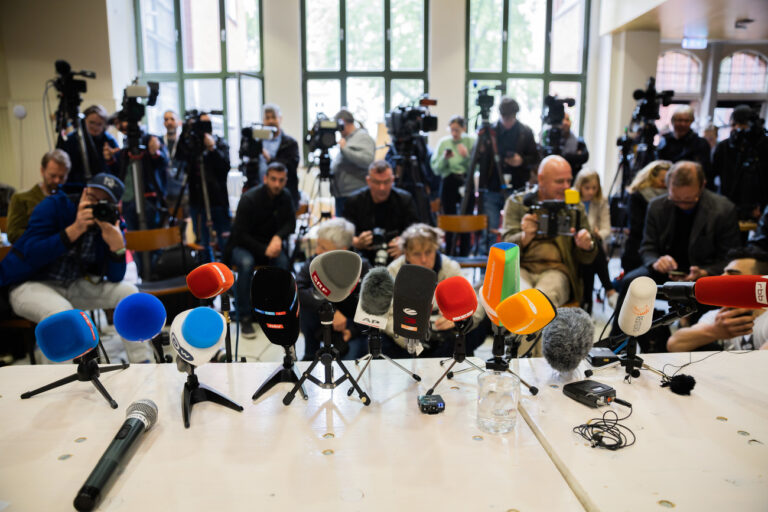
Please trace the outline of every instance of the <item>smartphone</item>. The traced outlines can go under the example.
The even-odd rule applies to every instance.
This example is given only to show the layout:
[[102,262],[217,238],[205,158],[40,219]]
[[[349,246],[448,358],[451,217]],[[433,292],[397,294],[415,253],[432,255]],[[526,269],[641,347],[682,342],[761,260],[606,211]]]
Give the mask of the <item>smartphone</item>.
[[685,272],[677,270],[672,270],[668,272],[668,275],[674,277],[685,277],[687,274]]

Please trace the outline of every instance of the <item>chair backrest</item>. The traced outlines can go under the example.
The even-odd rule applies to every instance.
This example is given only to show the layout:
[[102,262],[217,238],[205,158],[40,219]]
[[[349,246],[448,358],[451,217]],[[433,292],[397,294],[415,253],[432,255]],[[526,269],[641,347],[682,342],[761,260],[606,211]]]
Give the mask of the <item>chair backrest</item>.
[[489,222],[486,215],[438,215],[437,220],[437,227],[448,233],[469,233],[486,230]]
[[7,216],[0,216],[0,232],[5,232],[7,229]]
[[125,233],[126,241],[126,248],[133,251],[151,251],[170,247],[181,244],[181,235],[178,227],[168,227],[155,229],[136,231],[128,231]]

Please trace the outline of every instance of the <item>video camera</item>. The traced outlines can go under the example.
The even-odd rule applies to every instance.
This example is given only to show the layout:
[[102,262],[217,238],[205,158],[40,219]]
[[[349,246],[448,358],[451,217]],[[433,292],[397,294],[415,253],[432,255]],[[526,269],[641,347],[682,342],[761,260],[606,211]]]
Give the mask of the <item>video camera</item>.
[[313,126],[306,135],[305,140],[309,146],[310,153],[319,150],[324,153],[336,144],[336,131],[342,132],[345,123],[341,120],[333,120],[328,118],[323,112],[317,114],[316,120]]
[[[138,84],[137,78],[133,83],[125,88],[122,103],[122,109],[118,113],[117,117],[119,121],[126,121],[137,124],[144,118],[146,107],[155,105],[159,92],[159,82],[148,81],[146,85]],[[138,101],[143,98],[145,102]]]
[[[494,104],[495,99],[493,95],[489,93],[489,90],[497,90],[504,94],[506,88],[502,85],[498,85],[494,87],[484,86],[477,90],[477,97],[475,103],[480,109],[480,116],[483,122],[488,122],[490,115],[490,111]],[[473,87],[477,88],[477,82],[474,82]]]
[[531,201],[526,202],[526,206],[530,207],[529,212],[538,216],[538,228],[536,234],[540,236],[549,237],[562,236],[573,236],[571,228],[577,230],[580,223],[580,211],[578,207],[580,201],[579,192],[572,189],[565,190],[565,200],[545,200],[534,203]]
[[[655,85],[655,77],[649,77],[645,91],[639,88],[633,92],[633,97],[637,102],[636,106],[633,112],[632,122],[638,124],[641,128],[649,124],[655,124],[654,121],[660,119],[659,110],[660,104],[664,106],[668,106],[672,97],[674,96],[674,91],[668,90],[657,92]],[[631,130],[635,132],[640,130]]]
[[279,130],[275,127],[269,126],[258,123],[253,124],[242,128],[241,133],[241,142],[239,152],[240,158],[245,161],[259,158],[262,153],[263,145],[263,140],[271,140]]
[[55,116],[56,120],[56,131],[59,132],[66,129],[69,121],[77,119],[79,114],[78,108],[82,101],[81,95],[87,91],[87,85],[85,80],[80,80],[73,78],[79,76],[92,79],[96,77],[95,72],[91,71],[72,71],[70,64],[64,60],[57,60],[55,63],[55,70],[58,76],[53,82],[54,87],[57,91],[60,102]]
[[544,112],[542,116],[543,123],[549,126],[546,135],[546,140],[542,140],[542,147],[543,151],[546,156],[554,154],[558,155],[562,153],[562,125],[565,115],[565,105],[572,107],[576,104],[575,99],[571,98],[560,98],[555,95],[547,95],[544,100]]
[[385,120],[388,132],[395,142],[402,141],[409,141],[419,136],[423,132],[437,131],[437,117],[430,114],[428,106],[437,105],[437,100],[431,99],[427,96],[420,98],[417,105],[401,106],[396,107],[390,112],[385,115]]
[[184,122],[179,142],[184,154],[195,157],[202,153],[204,146],[203,142],[206,134],[212,134],[212,121],[204,121],[200,119],[203,115],[223,115],[223,111],[213,111],[207,112],[194,110],[185,111],[184,118]]

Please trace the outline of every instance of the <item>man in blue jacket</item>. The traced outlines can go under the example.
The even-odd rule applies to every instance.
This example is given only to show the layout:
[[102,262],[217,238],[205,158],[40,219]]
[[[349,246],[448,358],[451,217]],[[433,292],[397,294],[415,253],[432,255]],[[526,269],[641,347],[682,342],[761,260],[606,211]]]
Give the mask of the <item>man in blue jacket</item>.
[[[0,263],[0,286],[10,285],[9,293],[10,303],[16,314],[36,323],[56,313],[74,308],[84,310],[113,308],[125,297],[138,291],[134,285],[122,281],[126,268],[125,244],[118,219],[112,222],[96,219],[93,205],[114,209],[123,194],[124,185],[118,178],[101,172],[92,178],[80,194],[66,194],[61,190],[45,198],[34,210],[24,234],[17,240],[9,254]],[[123,341],[130,362],[142,362],[150,359],[151,353],[147,344]]]

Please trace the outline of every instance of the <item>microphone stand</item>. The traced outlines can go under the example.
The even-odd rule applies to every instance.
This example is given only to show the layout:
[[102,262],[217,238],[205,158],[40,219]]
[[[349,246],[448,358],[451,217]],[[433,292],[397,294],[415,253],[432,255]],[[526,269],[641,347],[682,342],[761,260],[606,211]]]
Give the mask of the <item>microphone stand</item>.
[[200,383],[195,372],[195,366],[190,364],[177,356],[176,360],[178,369],[188,374],[187,380],[184,385],[182,393],[182,412],[185,429],[190,427],[190,417],[194,404],[202,402],[209,401],[226,407],[239,412],[243,412],[243,407],[209,387]]
[[482,372],[484,370],[466,358],[465,337],[466,333],[472,328],[472,320],[471,319],[459,321],[455,323],[454,334],[455,334],[454,351],[451,363],[443,374],[431,388],[427,391],[426,395],[432,395],[435,389],[443,379],[450,373],[453,366],[457,363],[465,362],[475,369]]
[[225,344],[225,361],[230,364],[233,361],[232,356],[230,326],[231,321],[230,317],[231,305],[230,298],[227,290],[220,295],[221,299],[221,309],[226,323]]
[[[285,353],[282,367],[278,367],[268,379],[257,389],[252,398],[255,401],[278,383],[298,383],[300,379],[298,370],[295,364],[295,345],[284,346]],[[302,384],[299,389],[304,400],[308,400],[308,394]]]
[[117,408],[118,404],[110,395],[99,379],[100,373],[114,371],[128,368],[131,364],[125,363],[100,368],[96,359],[98,355],[96,350],[92,350],[87,353],[73,360],[78,363],[76,373],[67,377],[63,378],[41,387],[21,394],[20,399],[26,399],[49,390],[57,388],[74,381],[91,382],[107,401],[113,409]]
[[[403,366],[395,361],[385,354],[382,353],[381,335],[379,329],[375,328],[370,328],[368,335],[368,354],[361,359],[366,362],[356,378],[359,381],[369,366],[370,362],[375,359],[382,359],[386,360],[407,374],[417,382],[421,382],[421,377],[407,369]],[[347,391],[347,396],[351,396],[353,392],[353,387],[350,387]],[[355,364],[359,364],[358,360]]]
[[[370,398],[360,387],[358,383],[351,375],[342,362],[338,350],[332,345],[332,325],[334,313],[334,308],[330,302],[324,301],[319,310],[319,314],[323,332],[323,344],[318,350],[313,361],[292,389],[286,395],[283,400],[284,405],[290,405],[296,393],[307,379],[323,389],[334,389],[348,378],[364,405],[370,405]],[[325,380],[321,381],[311,374],[312,370],[321,362],[325,368]],[[334,382],[332,362],[336,362],[343,372],[342,376]]]

